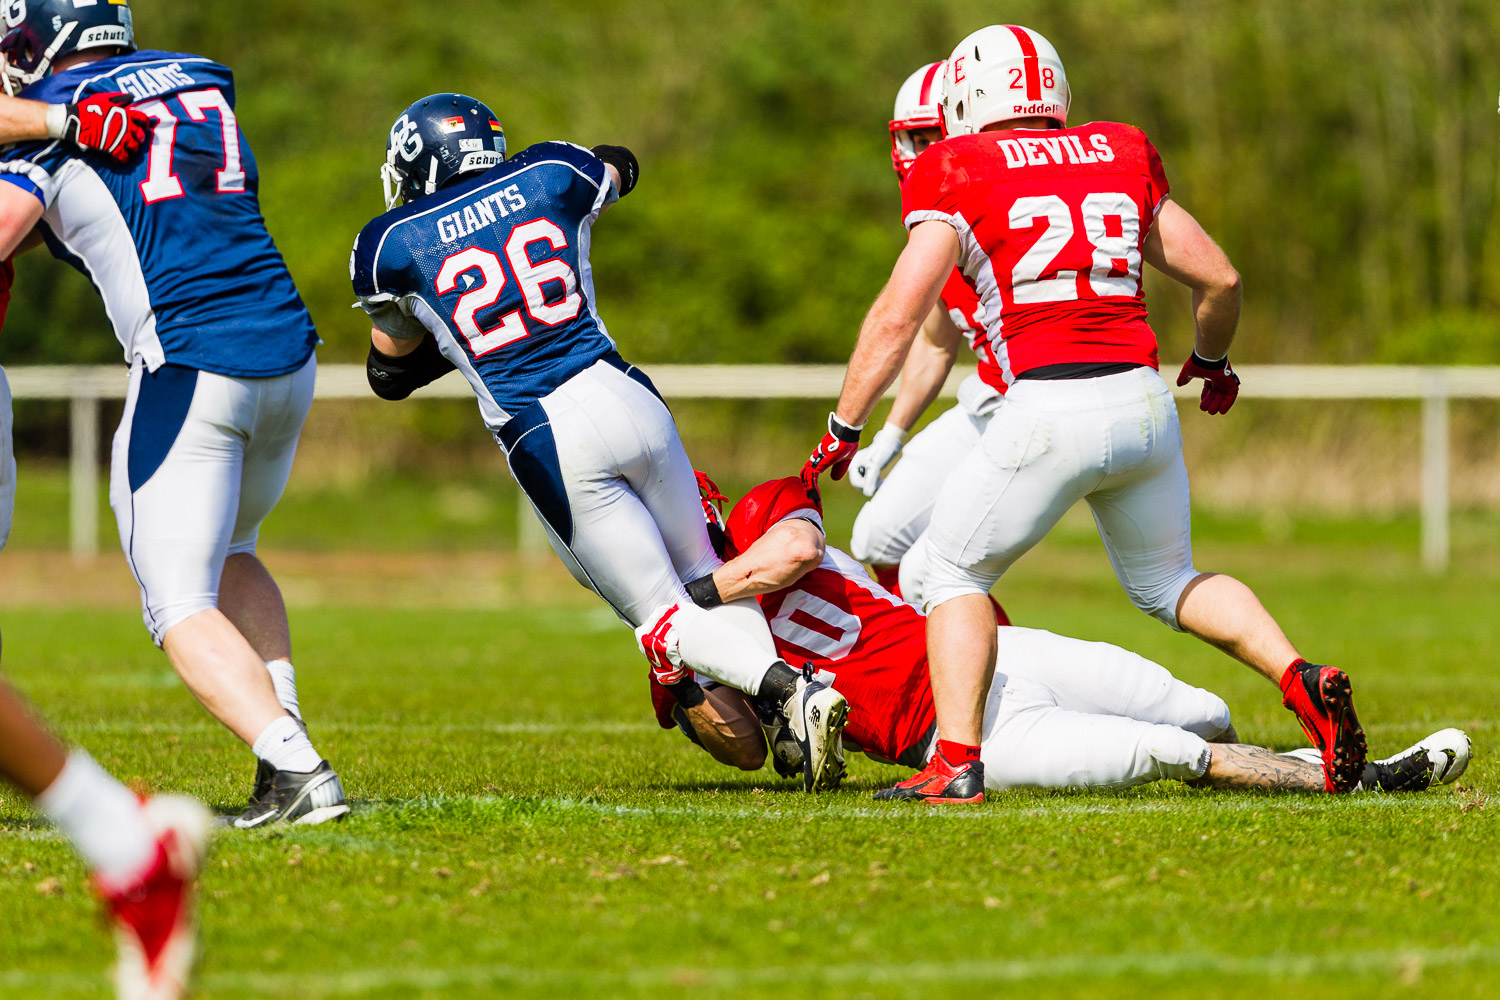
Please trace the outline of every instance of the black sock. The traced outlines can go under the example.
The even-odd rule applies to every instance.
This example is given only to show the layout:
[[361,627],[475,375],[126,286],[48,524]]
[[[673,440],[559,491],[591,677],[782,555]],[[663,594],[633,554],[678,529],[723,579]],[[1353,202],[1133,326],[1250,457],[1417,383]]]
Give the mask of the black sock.
[[761,683],[758,695],[771,699],[778,705],[785,702],[796,691],[797,683],[801,675],[783,662],[777,662],[768,670]]

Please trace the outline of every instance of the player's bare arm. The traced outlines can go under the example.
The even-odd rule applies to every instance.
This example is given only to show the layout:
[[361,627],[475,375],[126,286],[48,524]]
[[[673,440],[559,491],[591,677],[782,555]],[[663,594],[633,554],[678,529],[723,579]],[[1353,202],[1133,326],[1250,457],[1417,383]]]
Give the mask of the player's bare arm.
[[1283,755],[1262,747],[1238,744],[1218,744],[1213,747],[1209,765],[1203,777],[1191,783],[1205,788],[1284,790],[1323,794],[1325,781],[1322,767],[1318,764]]
[[1205,379],[1202,407],[1206,412],[1223,414],[1229,409],[1237,395],[1239,381],[1228,362],[1228,352],[1235,335],[1241,307],[1241,279],[1225,253],[1188,212],[1168,197],[1162,204],[1141,251],[1147,263],[1192,290],[1195,331],[1195,347],[1176,384],[1184,385],[1195,377]]
[[123,93],[94,94],[77,104],[50,104],[16,97],[0,96],[0,145],[52,139],[64,140],[82,149],[98,151],[121,163],[131,162],[145,144],[149,120],[143,113],[128,107],[131,97]]
[[911,347],[901,371],[900,388],[884,427],[874,435],[869,445],[855,454],[850,473],[850,483],[871,498],[882,483],[882,472],[900,453],[911,429],[938,396],[956,360],[961,342],[961,334],[940,302],[931,311]]
[[940,305],[932,309],[914,341],[901,371],[901,386],[886,423],[909,432],[938,396],[957,359],[961,343],[961,332]]
[[809,520],[795,518],[778,523],[757,540],[748,550],[714,571],[713,578],[722,600],[726,602],[772,593],[795,583],[818,566],[823,558],[825,542],[822,530]]
[[850,427],[862,427],[880,398],[899,374],[923,321],[932,313],[946,278],[957,263],[960,246],[957,232],[944,222],[930,221],[915,226],[890,278],[864,321],[835,412],[838,418]]
[[957,232],[947,224],[931,220],[915,226],[891,276],[866,317],[849,364],[839,401],[829,418],[828,431],[805,466],[805,478],[814,478],[826,470],[835,481],[843,478],[858,448],[859,435],[879,399],[897,378],[920,327],[935,306],[948,275],[956,265],[960,248]]

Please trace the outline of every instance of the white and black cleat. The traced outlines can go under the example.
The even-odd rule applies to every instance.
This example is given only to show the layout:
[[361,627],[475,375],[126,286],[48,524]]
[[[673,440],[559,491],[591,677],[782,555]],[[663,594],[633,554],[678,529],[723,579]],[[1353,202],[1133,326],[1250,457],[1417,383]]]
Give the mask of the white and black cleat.
[[792,736],[804,755],[802,770],[804,789],[810,792],[833,790],[839,787],[846,772],[841,734],[849,711],[846,699],[831,687],[804,674],[798,681],[796,690],[781,707]]
[[[1384,759],[1367,761],[1361,779],[1352,791],[1365,792],[1402,792],[1423,791],[1435,785],[1451,783],[1459,778],[1468,766],[1471,755],[1471,741],[1464,731],[1450,728],[1432,734],[1401,753]],[[1321,766],[1321,755],[1316,748],[1307,747],[1287,752],[1281,755]]]
[[313,772],[273,771],[263,794],[251,800],[246,810],[227,824],[238,829],[254,829],[274,823],[285,823],[295,825],[313,825],[340,819],[349,813],[350,809],[338,775],[325,760]]
[[1453,783],[1465,772],[1471,757],[1471,740],[1461,729],[1449,728],[1429,735],[1398,755],[1374,762],[1377,767],[1390,773],[1387,781],[1383,782],[1382,791],[1419,791],[1435,785]]

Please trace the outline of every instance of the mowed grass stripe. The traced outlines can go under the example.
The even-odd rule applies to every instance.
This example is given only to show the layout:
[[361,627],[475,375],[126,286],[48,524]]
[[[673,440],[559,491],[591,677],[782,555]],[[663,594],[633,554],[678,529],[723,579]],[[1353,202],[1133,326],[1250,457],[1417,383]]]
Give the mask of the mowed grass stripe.
[[[1079,953],[1034,959],[789,966],[772,965],[743,968],[697,968],[689,966],[657,966],[626,971],[543,969],[504,965],[433,968],[394,967],[333,973],[292,973],[220,971],[206,973],[198,980],[201,990],[320,996],[356,995],[396,987],[428,990],[489,986],[606,988],[611,985],[637,989],[664,987],[705,988],[820,984],[834,986],[904,984],[1012,983],[1055,979],[1108,980],[1129,976],[1171,977],[1200,973],[1285,980],[1332,974],[1416,974],[1429,969],[1500,966],[1500,947],[1474,946],[1444,949],[1410,949],[1241,956],[1215,953],[1134,953],[1107,955]],[[99,984],[99,977],[71,974],[30,974],[14,971],[0,973],[0,988],[39,992],[84,991]]]

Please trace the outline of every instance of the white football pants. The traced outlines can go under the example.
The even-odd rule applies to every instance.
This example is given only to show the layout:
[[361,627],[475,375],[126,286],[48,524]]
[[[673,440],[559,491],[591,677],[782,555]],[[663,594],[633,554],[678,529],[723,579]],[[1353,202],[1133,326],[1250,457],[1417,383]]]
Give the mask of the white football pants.
[[299,436],[312,402],[316,378],[315,357],[297,372],[270,378],[234,378],[177,366],[165,366],[150,374],[139,360],[132,368],[124,414],[113,441],[110,496],[126,558],[141,590],[144,621],[157,645],[172,627],[199,612],[216,608],[224,562],[230,554],[255,553],[261,523],[279,500],[289,479]]
[[[683,584],[709,573],[722,564],[710,542],[693,469],[669,411],[642,371],[617,361],[601,360],[518,414],[498,433],[512,472],[545,527],[552,546],[577,581],[600,596],[632,629],[641,626],[660,605],[692,604]],[[697,673],[752,694],[758,693],[764,674],[778,660],[769,630],[754,599],[712,609],[709,614],[715,626],[733,626],[733,640],[707,645],[687,662]]]
[[962,406],[953,406],[916,435],[905,445],[897,462],[876,493],[860,510],[853,527],[849,552],[859,561],[879,566],[897,566],[927,528],[942,483],[979,442],[994,410],[979,417]]
[[987,788],[1032,787],[1111,788],[1165,779],[1192,780],[1207,771],[1210,751],[1208,742],[1230,727],[1230,710],[1219,696],[1177,680],[1163,667],[1127,650],[1105,643],[1078,640],[1035,629],[1003,627],[998,630],[997,672],[986,705],[981,751]]
[[1191,556],[1189,488],[1175,401],[1156,370],[1140,368],[1099,378],[1051,381],[1023,380],[1014,383],[974,449],[944,482],[929,525],[924,604],[926,610],[963,595],[986,594],[1017,559],[1041,540],[1069,508],[1082,499],[1088,502],[1117,577],[1136,607],[1176,629],[1177,600],[1197,574]]
[[13,515],[16,486],[17,472],[13,449],[12,425],[13,419],[11,394],[4,369],[0,367],[0,550],[4,549],[10,532]]

